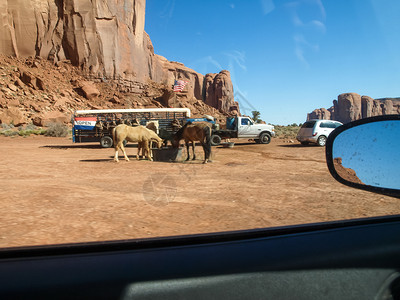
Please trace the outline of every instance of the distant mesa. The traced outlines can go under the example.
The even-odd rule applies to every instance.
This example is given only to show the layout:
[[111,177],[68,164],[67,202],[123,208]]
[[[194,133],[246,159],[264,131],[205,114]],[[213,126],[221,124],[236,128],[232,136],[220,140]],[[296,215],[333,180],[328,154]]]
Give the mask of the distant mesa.
[[400,114],[400,98],[386,98],[374,99],[368,96],[361,96],[355,93],[344,93],[339,95],[337,100],[333,100],[333,106],[327,109],[323,108],[317,109],[307,115],[307,120],[314,119],[318,119],[335,120],[344,123],[346,123],[360,119],[375,116],[394,114]]
[[350,182],[364,185],[364,184],[358,177],[356,173],[353,169],[344,167],[342,164],[342,158],[338,157],[333,159],[333,163],[336,171],[339,176],[345,180]]

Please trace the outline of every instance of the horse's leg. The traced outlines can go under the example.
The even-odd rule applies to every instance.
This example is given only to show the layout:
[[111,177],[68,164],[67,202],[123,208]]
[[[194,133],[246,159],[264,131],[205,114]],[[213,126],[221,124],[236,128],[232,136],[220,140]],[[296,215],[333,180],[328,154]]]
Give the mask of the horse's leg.
[[152,159],[153,157],[152,149],[153,147],[153,143],[150,139],[149,146],[149,154]]
[[212,162],[210,158],[211,156],[211,129],[208,127],[206,127],[204,131],[203,131],[205,136],[202,142],[203,148],[205,155],[204,164],[208,162]]
[[136,156],[138,161],[140,158],[140,152],[143,147],[141,142],[138,142],[137,148],[138,147],[137,151],[137,155]]
[[187,141],[185,141],[186,146],[187,150],[187,157],[186,161],[188,161],[190,159],[189,146],[189,142]]
[[204,142],[200,140],[200,142],[204,152],[204,159],[203,164],[207,163],[207,159],[208,157],[206,148]]
[[155,142],[151,141],[150,140],[149,147],[149,153],[152,160],[153,162],[153,151],[152,153],[153,143]]
[[118,144],[118,146],[122,151],[124,155],[126,161],[129,161],[129,159],[126,153],[125,148],[123,145],[123,140],[121,140]]
[[196,159],[195,150],[195,141],[192,141],[192,145],[193,159],[191,160],[195,160]]
[[116,145],[114,146],[115,150],[114,161],[117,162],[119,162],[118,155],[118,145]]
[[204,154],[204,159],[203,163],[206,164],[208,162],[213,162],[210,160],[211,152],[211,146],[208,142],[207,144],[207,140],[205,141],[200,141],[201,144],[203,148]]
[[147,140],[146,142],[143,142],[142,145],[142,157],[144,158],[148,157],[149,148],[147,148],[147,151],[144,145],[149,143],[147,142]]
[[146,153],[147,157],[149,161],[153,161],[153,160],[150,155],[149,143],[150,145],[151,141],[146,141],[142,144],[144,144],[144,149]]
[[204,146],[205,158],[204,163],[211,162],[213,161],[210,159],[211,155],[211,145],[209,145],[205,144]]

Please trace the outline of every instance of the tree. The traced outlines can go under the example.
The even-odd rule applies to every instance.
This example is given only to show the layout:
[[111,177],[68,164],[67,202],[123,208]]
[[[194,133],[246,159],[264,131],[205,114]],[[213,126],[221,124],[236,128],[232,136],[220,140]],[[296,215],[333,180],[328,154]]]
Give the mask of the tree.
[[262,121],[260,117],[260,112],[258,111],[252,111],[252,116],[253,114],[252,118],[255,122],[256,123],[260,123]]

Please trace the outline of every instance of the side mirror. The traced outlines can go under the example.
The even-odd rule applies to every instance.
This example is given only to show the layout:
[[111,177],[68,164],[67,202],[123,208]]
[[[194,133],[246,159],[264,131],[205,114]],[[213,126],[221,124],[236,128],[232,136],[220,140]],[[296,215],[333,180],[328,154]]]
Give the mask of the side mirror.
[[340,182],[351,187],[400,198],[400,115],[388,115],[368,118],[348,123],[339,127],[332,132],[327,140],[326,149],[326,157],[329,170],[333,177]]

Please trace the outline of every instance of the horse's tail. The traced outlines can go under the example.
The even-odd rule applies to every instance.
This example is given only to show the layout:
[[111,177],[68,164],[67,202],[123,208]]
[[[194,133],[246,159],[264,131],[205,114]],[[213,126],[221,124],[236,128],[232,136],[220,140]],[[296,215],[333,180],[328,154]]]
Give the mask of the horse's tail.
[[116,137],[116,128],[115,126],[112,130],[113,144],[116,150],[117,150]]

